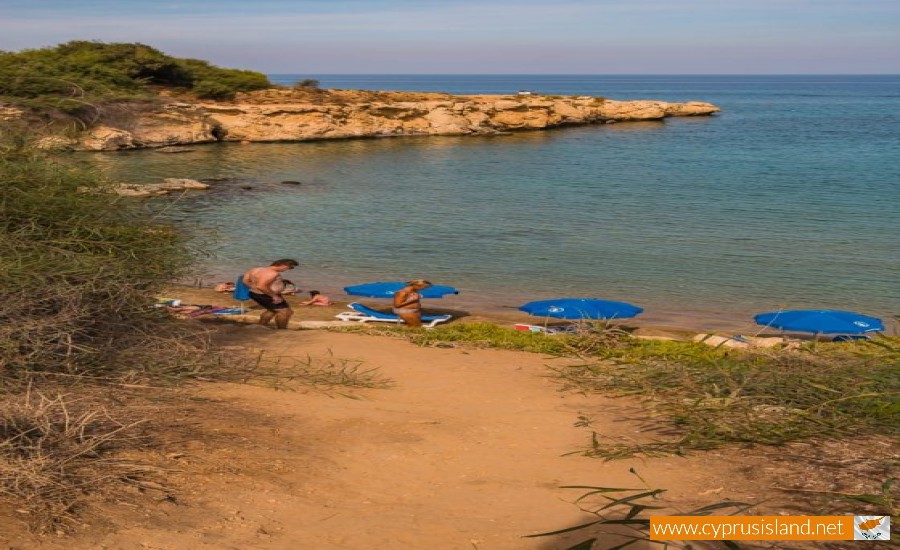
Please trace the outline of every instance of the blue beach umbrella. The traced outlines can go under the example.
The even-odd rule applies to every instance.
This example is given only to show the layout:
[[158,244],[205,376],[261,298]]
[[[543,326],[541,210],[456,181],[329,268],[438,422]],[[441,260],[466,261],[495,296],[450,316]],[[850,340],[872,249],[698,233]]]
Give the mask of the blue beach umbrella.
[[870,332],[877,332],[885,330],[882,320],[852,312],[833,310],[790,310],[762,313],[753,317],[756,324],[778,328],[783,330],[827,334],[862,334]]
[[562,298],[549,300],[535,301],[522,305],[518,309],[532,315],[565,319],[617,319],[634,317],[643,312],[643,308],[628,303],[597,299],[575,298]]
[[[375,298],[392,298],[396,292],[407,286],[406,282],[375,282],[343,287],[346,294]],[[460,290],[449,286],[434,285],[418,292],[425,298],[440,298],[449,294],[458,294]]]

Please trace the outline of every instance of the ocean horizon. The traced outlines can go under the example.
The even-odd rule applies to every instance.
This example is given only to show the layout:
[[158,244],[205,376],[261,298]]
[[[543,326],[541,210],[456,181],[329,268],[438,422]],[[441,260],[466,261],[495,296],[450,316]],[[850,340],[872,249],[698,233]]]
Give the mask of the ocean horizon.
[[[462,288],[461,294],[433,305],[485,309],[514,307],[529,300],[573,296],[621,300],[644,306],[647,319],[676,320],[681,317],[739,320],[765,310],[807,308],[847,309],[889,318],[900,313],[900,248],[896,239],[900,231],[900,76],[887,75],[270,75],[274,83],[286,85],[313,77],[322,88],[448,92],[455,94],[511,94],[527,89],[539,94],[600,96],[618,100],[709,101],[723,109],[719,115],[516,133],[502,136],[421,137],[240,145],[225,143],[192,147],[192,152],[166,156],[150,151],[85,154],[117,181],[147,182],[161,176],[220,181],[213,190],[172,200],[165,214],[196,234],[211,255],[204,262],[205,280],[229,279],[245,267],[293,256],[303,263],[296,280],[304,289],[317,288],[339,299],[343,285],[378,280],[424,278]],[[298,186],[281,185],[284,180],[302,181]]]

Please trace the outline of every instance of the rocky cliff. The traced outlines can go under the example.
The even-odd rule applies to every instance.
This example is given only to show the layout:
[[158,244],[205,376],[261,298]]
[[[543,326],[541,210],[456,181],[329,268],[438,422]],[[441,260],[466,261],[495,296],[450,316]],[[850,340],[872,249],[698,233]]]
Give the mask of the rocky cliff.
[[657,101],[616,101],[586,96],[512,95],[507,96],[483,95],[457,96],[435,93],[377,92],[312,89],[276,89],[240,94],[233,102],[206,102],[186,101],[170,97],[114,123],[101,123],[75,138],[53,138],[45,143],[51,147],[90,150],[111,150],[224,141],[286,141],[397,136],[491,134],[514,131],[544,129],[564,126],[661,119],[672,116],[702,116],[720,111],[716,106],[702,102],[672,103]]

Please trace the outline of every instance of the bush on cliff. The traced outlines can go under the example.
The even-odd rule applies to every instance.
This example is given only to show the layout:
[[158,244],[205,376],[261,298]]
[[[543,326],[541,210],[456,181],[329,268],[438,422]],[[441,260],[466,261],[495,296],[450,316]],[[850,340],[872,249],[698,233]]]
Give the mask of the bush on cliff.
[[183,59],[178,62],[192,77],[192,92],[200,98],[219,99],[227,99],[233,97],[236,92],[249,91],[269,88],[273,86],[264,74],[248,70],[228,69],[219,68],[201,60],[191,59]]
[[271,84],[264,74],[251,71],[220,68],[201,60],[176,58],[149,46],[137,43],[107,43],[88,41],[72,41],[55,47],[11,52],[0,52],[0,99],[16,104],[41,110],[54,109],[75,115],[97,103],[138,98],[152,95],[152,87],[165,87],[192,93],[202,98],[221,99],[229,98],[238,92],[269,88]]

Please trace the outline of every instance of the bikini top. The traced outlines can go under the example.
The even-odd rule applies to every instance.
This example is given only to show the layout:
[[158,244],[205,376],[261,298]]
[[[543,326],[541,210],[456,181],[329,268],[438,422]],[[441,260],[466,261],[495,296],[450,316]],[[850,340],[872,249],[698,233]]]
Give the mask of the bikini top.
[[407,296],[406,300],[404,300],[404,305],[401,307],[406,307],[412,305],[421,301],[421,294],[415,291],[411,291]]

